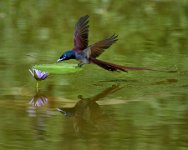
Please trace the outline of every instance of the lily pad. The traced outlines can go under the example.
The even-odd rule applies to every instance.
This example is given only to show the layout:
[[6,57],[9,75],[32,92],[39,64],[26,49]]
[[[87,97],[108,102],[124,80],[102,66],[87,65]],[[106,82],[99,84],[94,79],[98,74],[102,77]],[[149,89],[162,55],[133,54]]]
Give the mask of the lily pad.
[[50,74],[65,74],[77,72],[82,70],[82,68],[76,66],[78,65],[76,64],[60,63],[58,64],[42,64],[34,65],[33,68],[46,72],[48,72]]

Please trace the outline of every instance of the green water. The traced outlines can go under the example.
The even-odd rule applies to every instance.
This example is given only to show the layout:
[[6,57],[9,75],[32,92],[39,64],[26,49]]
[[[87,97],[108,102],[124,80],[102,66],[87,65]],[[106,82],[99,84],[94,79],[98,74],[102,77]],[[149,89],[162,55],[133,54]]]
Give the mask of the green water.
[[[23,1],[15,0],[1,0],[0,5],[0,99],[0,149],[4,150],[37,149],[53,150],[60,149],[91,149],[100,150],[118,149],[141,150],[165,149],[175,150],[179,149],[183,150],[188,148],[188,59],[188,0],[133,0],[125,1],[95,0],[91,1],[85,0],[74,1],[58,0]],[[98,58],[103,60],[127,66],[155,68],[165,70],[178,70],[174,73],[143,71],[130,71],[129,73],[109,72],[94,65],[85,65],[82,71],[65,75],[53,75],[38,84],[40,93],[36,94],[36,82],[27,70],[35,64],[49,64],[54,63],[64,51],[73,48],[73,38],[74,26],[79,17],[86,14],[90,15],[90,25],[89,40],[91,44],[115,33],[119,34],[119,41]],[[56,110],[60,107],[67,111],[66,116]],[[71,59],[70,63],[77,63]],[[38,99],[38,104],[33,98]]]

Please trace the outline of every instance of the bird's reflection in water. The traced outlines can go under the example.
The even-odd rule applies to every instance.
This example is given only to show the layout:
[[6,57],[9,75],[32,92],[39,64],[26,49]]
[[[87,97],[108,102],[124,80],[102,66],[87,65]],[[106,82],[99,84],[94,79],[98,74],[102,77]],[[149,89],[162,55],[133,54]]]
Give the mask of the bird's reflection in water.
[[84,98],[83,96],[79,95],[78,98],[80,99],[73,108],[57,108],[58,111],[62,113],[67,117],[70,119],[72,119],[74,131],[78,134],[90,133],[95,134],[95,132],[89,132],[92,131],[100,131],[105,130],[112,127],[111,119],[110,118],[103,110],[99,105],[97,102],[97,101],[101,100],[109,94],[111,94],[123,88],[118,85],[111,85],[113,86],[109,87],[100,93],[92,97],[88,98]]
[[46,132],[45,127],[46,129],[46,120],[49,116],[49,111],[47,107],[48,105],[48,101],[47,97],[42,94],[43,93],[37,92],[31,99],[28,104],[29,104],[28,109],[28,114],[32,119],[32,127],[35,133],[37,139],[43,140],[45,136]]

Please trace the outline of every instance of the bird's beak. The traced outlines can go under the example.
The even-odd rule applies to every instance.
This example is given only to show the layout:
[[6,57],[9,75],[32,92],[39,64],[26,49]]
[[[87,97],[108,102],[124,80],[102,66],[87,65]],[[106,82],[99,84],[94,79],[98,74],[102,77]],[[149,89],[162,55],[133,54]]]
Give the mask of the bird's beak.
[[59,59],[58,58],[57,63],[63,61],[63,59]]
[[65,60],[67,58],[65,57],[61,57],[63,58],[59,58],[57,61],[57,63]]

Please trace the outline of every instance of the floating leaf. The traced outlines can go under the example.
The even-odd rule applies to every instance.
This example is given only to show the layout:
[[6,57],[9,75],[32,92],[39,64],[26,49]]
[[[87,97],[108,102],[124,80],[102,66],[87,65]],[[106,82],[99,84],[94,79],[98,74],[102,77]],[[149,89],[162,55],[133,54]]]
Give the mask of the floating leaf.
[[50,74],[62,74],[73,73],[79,71],[83,70],[81,69],[83,68],[77,67],[77,64],[76,64],[60,63],[58,64],[42,64],[34,65],[33,68],[43,71],[48,72]]

